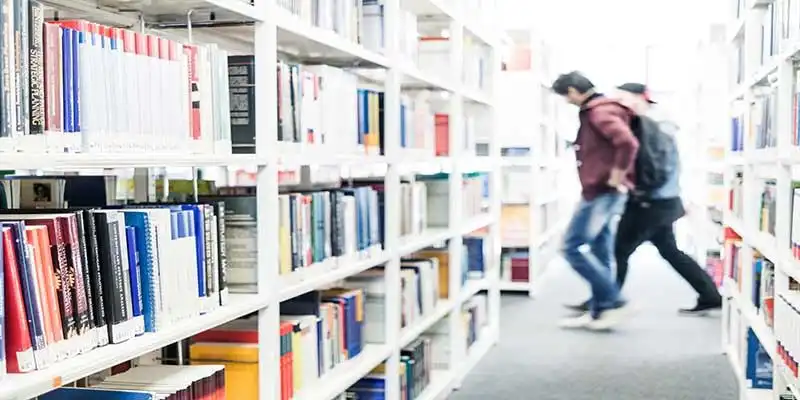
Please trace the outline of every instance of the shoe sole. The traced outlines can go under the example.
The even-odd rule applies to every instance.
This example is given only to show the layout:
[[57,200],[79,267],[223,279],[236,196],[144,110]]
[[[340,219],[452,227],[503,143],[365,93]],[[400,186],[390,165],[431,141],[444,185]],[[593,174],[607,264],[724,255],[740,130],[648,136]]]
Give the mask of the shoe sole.
[[722,310],[718,308],[716,309],[711,309],[699,311],[679,311],[679,315],[690,317],[706,317]]

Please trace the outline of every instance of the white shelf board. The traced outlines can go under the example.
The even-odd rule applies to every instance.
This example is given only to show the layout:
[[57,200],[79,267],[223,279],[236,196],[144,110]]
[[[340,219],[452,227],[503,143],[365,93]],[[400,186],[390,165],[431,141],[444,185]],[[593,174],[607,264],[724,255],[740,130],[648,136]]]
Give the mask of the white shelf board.
[[499,288],[501,291],[516,292],[527,292],[531,290],[531,282],[517,282],[502,280],[500,280],[499,284]]
[[777,343],[772,329],[767,326],[762,315],[758,313],[754,305],[748,299],[744,298],[740,291],[736,288],[730,280],[726,280],[724,286],[726,294],[730,296],[733,300],[733,304],[739,309],[747,324],[753,331],[772,360],[776,361],[779,360],[777,353]]
[[571,221],[571,217],[567,216],[553,226],[542,234],[536,237],[534,243],[534,247],[539,247],[545,244],[559,235],[565,230]]
[[371,251],[366,251],[358,255],[328,260],[280,277],[278,285],[278,301],[282,302],[311,291],[323,288],[343,279],[384,263],[390,259],[391,254],[378,248]]
[[456,303],[450,300],[443,299],[439,299],[439,303],[434,310],[427,315],[422,317],[419,321],[410,326],[403,329],[400,334],[399,348],[403,348],[407,346],[413,341],[433,326],[452,311]]
[[399,251],[400,257],[405,256],[431,246],[441,244],[454,236],[449,229],[443,228],[428,228],[420,234],[409,235],[400,239]]
[[38,396],[62,385],[76,381],[94,373],[156,350],[196,334],[265,308],[268,303],[267,296],[231,294],[229,305],[204,315],[198,316],[155,333],[148,333],[119,344],[110,344],[64,361],[59,362],[43,370],[22,374],[10,374],[0,385],[0,397],[4,400],[25,400]]
[[475,231],[486,227],[490,225],[494,222],[493,215],[486,213],[475,216],[471,217],[462,225],[461,230],[461,234],[465,235]]
[[471,372],[480,361],[489,351],[498,340],[496,333],[492,331],[490,327],[488,326],[482,328],[479,334],[479,339],[468,349],[466,361],[457,368],[455,376],[456,380],[461,380],[470,372]]
[[266,165],[266,159],[260,159],[252,155],[206,155],[181,153],[177,154],[157,154],[149,153],[133,154],[129,153],[121,154],[105,153],[101,154],[85,153],[28,154],[24,153],[0,153],[0,170],[28,170],[35,169],[58,170],[97,169],[122,168],[169,167],[207,167],[237,165]]
[[341,394],[388,358],[392,351],[392,346],[384,345],[367,344],[357,356],[338,365],[331,371],[323,376],[317,381],[307,388],[302,390],[293,397],[293,400],[329,400]]

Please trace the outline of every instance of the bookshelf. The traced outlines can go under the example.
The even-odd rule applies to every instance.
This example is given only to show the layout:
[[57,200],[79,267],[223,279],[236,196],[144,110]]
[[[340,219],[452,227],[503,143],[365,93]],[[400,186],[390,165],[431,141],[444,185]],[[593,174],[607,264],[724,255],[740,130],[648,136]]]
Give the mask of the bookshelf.
[[[511,29],[506,31],[507,37],[505,67],[499,79],[502,96],[500,136],[503,186],[501,216],[501,238],[502,246],[500,288],[501,292],[520,292],[533,296],[541,274],[558,249],[558,241],[567,221],[564,204],[568,196],[564,190],[549,190],[568,178],[570,170],[569,155],[558,133],[558,111],[560,99],[550,91],[551,68],[554,61],[550,49],[542,36],[532,29]],[[532,106],[536,113],[530,113]]]
[[727,300],[723,308],[723,345],[741,385],[742,398],[796,398],[800,393],[796,373],[798,352],[796,338],[798,296],[797,291],[797,216],[798,204],[796,195],[797,165],[797,70],[796,59],[799,42],[796,3],[785,1],[742,1],[727,2],[729,19],[726,37],[729,42],[730,72],[728,76],[728,133],[724,163],[724,178],[728,198],[723,212],[725,229],[723,250],[725,266],[723,290]]
[[[165,362],[188,368],[207,363],[225,365],[228,398],[270,400],[337,399],[379,383],[385,399],[434,399],[448,396],[498,340],[500,307],[500,147],[496,144],[500,33],[494,30],[494,0],[361,0],[357,6],[306,0],[103,1],[103,7],[86,0],[44,0],[36,2],[4,0],[5,4],[41,17],[27,27],[44,26],[43,58],[19,61],[27,69],[44,68],[41,84],[62,78],[52,91],[20,83],[11,87],[46,104],[14,109],[13,95],[3,94],[4,110],[15,116],[0,136],[0,170],[13,172],[3,188],[25,210],[44,199],[24,200],[26,185],[48,185],[48,208],[65,208],[55,192],[77,204],[66,186],[101,176],[107,190],[96,211],[79,211],[93,221],[98,215],[148,214],[162,230],[158,239],[175,254],[147,260],[149,271],[161,264],[161,275],[136,276],[142,286],[162,284],[156,293],[166,299],[163,311],[148,311],[148,299],[122,321],[119,335],[100,346],[106,328],[100,326],[48,347],[49,337],[28,372],[0,372],[0,400],[21,400],[57,394],[61,387],[109,385]],[[246,334],[252,361],[220,359],[217,349],[234,345],[208,339],[228,330]],[[97,262],[101,270],[130,267],[139,271],[142,252],[128,240],[137,261]],[[233,369],[249,364],[248,378],[235,384],[244,391],[231,395]],[[311,320],[288,310],[313,303],[317,308]],[[178,189],[185,195],[176,209],[153,203],[171,199]],[[149,289],[139,286],[109,300],[115,305],[130,296]],[[34,117],[55,110],[63,114],[41,124]],[[151,313],[159,326],[138,328],[137,317],[149,320]],[[485,154],[474,151],[478,135],[487,136]],[[2,210],[0,220],[14,221],[22,211]],[[286,362],[288,353],[303,358],[305,369]],[[175,385],[193,385],[186,368]],[[12,79],[24,67],[1,66]],[[208,379],[219,370],[198,371],[196,379]],[[225,198],[225,224],[219,215],[219,198]],[[343,343],[318,337],[317,328]],[[201,243],[201,232],[214,240]],[[85,301],[95,294],[87,287]]]

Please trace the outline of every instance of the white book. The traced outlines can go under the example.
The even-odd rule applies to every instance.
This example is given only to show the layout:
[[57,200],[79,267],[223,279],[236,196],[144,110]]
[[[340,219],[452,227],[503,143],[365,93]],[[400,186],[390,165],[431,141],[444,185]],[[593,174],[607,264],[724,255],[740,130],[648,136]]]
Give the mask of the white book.
[[350,196],[343,196],[344,214],[344,242],[345,254],[354,255],[357,251],[357,235],[356,212],[356,205],[354,197]]

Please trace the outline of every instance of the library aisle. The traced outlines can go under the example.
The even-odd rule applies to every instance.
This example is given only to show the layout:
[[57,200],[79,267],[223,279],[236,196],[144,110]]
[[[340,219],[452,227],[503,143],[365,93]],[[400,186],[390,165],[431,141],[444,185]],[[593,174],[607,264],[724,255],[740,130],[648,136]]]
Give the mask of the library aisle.
[[467,378],[450,400],[474,400],[490,398],[552,400],[567,398],[572,400],[607,399],[623,400],[647,398],[677,400],[685,399],[728,400],[737,398],[736,380],[720,345],[720,320],[718,315],[703,317],[680,317],[675,310],[693,301],[693,292],[658,255],[655,249],[648,245],[641,248],[632,258],[630,279],[626,287],[626,295],[637,307],[638,313],[614,334],[604,334],[560,330],[555,323],[568,312],[562,305],[582,299],[586,291],[584,285],[561,258],[556,258],[550,266],[535,300],[520,296],[503,296],[500,341]]

